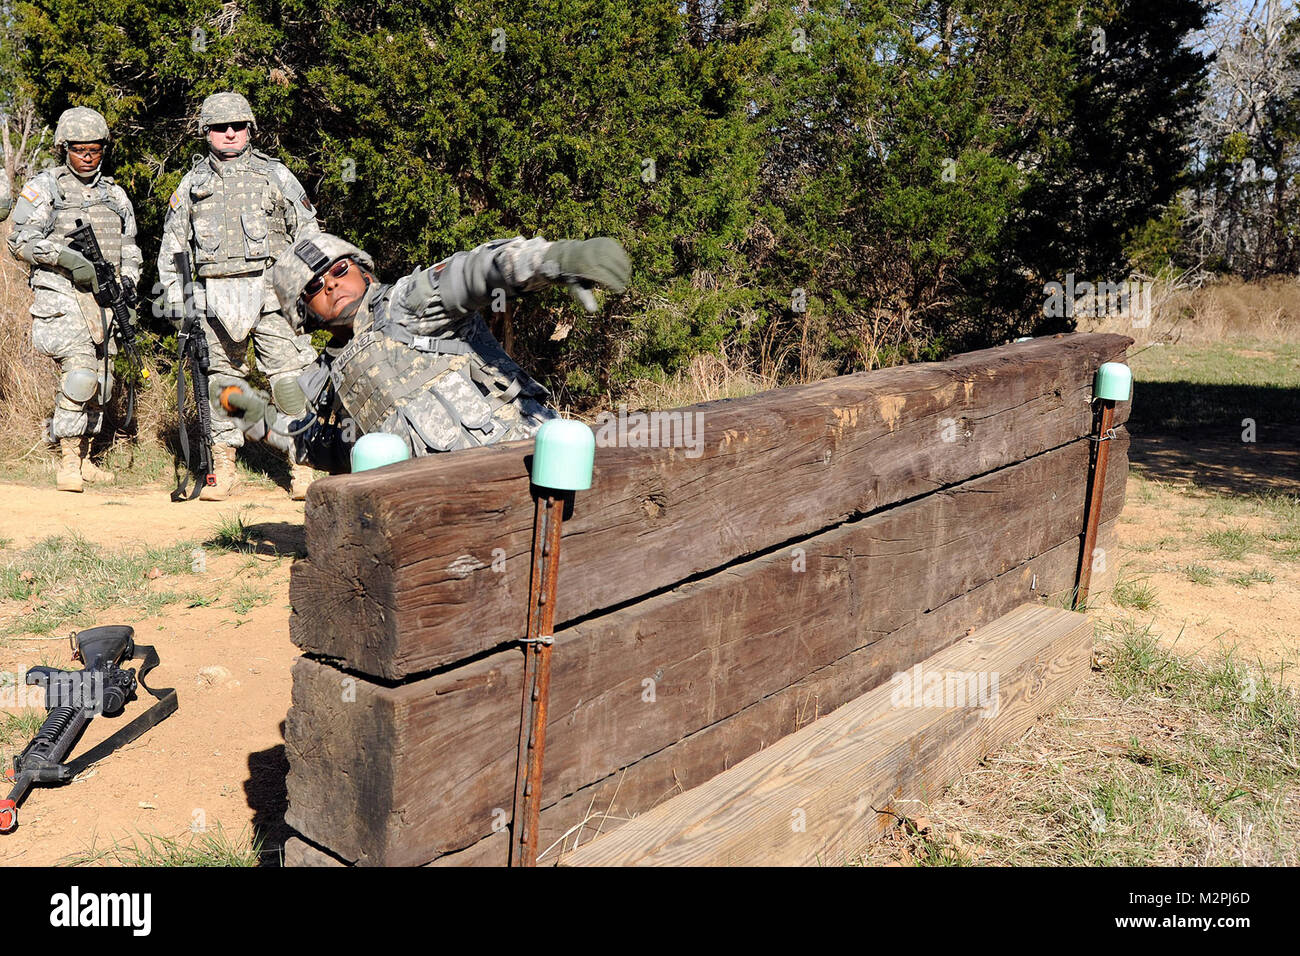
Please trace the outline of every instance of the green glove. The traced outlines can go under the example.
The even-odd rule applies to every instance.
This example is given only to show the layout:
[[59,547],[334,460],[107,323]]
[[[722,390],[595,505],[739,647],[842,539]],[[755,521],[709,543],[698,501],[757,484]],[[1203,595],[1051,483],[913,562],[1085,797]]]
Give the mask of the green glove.
[[75,285],[84,289],[88,287],[94,292],[100,291],[96,272],[92,264],[80,253],[70,248],[65,248],[59,253],[57,265],[70,271],[72,279]]
[[543,257],[543,271],[552,278],[567,283],[569,290],[588,312],[596,312],[598,307],[590,289],[597,284],[616,292],[626,289],[631,270],[631,263],[622,246],[615,240],[603,236],[589,240],[564,240],[552,242]]

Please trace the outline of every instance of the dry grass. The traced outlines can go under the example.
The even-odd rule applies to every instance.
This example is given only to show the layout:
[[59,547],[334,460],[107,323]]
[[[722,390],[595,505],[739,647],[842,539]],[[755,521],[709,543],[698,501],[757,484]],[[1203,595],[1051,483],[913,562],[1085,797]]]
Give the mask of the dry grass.
[[1148,630],[1121,621],[1097,646],[1093,673],[1066,709],[1032,728],[1021,740],[992,754],[936,801],[898,808],[904,818],[861,858],[868,865],[1295,865],[1300,862],[1300,700],[1270,675],[1225,656],[1208,663],[1190,661],[1163,648]]
[[742,397],[785,385],[773,371],[762,372],[736,364],[724,352],[719,354],[699,354],[694,356],[687,369],[659,380],[643,379],[631,383],[628,391],[620,400],[627,403],[629,408],[650,410],[674,408],[709,401]]
[[1300,344],[1300,282],[1293,278],[1276,278],[1249,284],[1235,277],[1206,283],[1195,277],[1184,277],[1177,281],[1157,281],[1154,285],[1149,325],[1135,325],[1131,318],[1109,317],[1079,321],[1079,331],[1114,332],[1131,336],[1139,347],[1154,344],[1214,344],[1257,341],[1278,344]]
[[[30,290],[27,283],[27,270],[8,253],[7,246],[0,253],[0,459],[8,466],[11,459],[34,453],[43,453],[42,431],[45,417],[50,414],[58,380],[53,362],[33,352],[31,343]],[[0,246],[5,246],[10,230],[10,223],[0,224]]]

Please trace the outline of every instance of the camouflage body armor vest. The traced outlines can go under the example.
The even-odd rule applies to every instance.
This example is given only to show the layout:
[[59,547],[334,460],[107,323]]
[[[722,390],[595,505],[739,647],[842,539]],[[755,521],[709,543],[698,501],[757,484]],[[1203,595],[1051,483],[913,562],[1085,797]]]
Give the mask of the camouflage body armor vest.
[[[50,235],[59,239],[65,238],[76,229],[78,220],[90,223],[105,259],[116,269],[120,270],[123,244],[123,227],[130,210],[120,208],[111,190],[112,180],[102,175],[93,185],[87,185],[66,168],[47,174],[53,180],[54,218]],[[33,286],[72,292],[71,282],[62,272],[42,268],[35,271],[43,274],[33,276]]]
[[192,204],[191,215],[195,264],[202,278],[253,275],[263,272],[288,245],[284,197],[271,172],[273,159],[253,150],[245,155],[221,164],[221,172],[215,170],[208,157],[196,157],[190,176],[189,191]]
[[[371,294],[372,327],[354,337],[331,361],[328,375],[337,397],[361,434],[380,431],[406,437],[415,456],[530,437],[541,422],[556,415],[543,404],[550,392],[523,372],[498,344],[477,312],[464,317],[459,324],[463,338],[418,336],[390,318],[391,286],[376,286]],[[314,389],[304,386],[310,396]]]

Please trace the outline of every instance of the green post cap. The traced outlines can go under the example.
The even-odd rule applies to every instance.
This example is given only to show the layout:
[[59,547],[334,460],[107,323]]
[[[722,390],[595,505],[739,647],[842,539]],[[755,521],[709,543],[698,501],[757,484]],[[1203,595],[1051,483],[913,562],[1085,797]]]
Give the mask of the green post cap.
[[364,435],[354,444],[351,453],[351,472],[356,473],[410,459],[409,448],[404,440],[396,435],[377,432]]
[[1132,376],[1131,369],[1123,363],[1109,362],[1101,365],[1097,371],[1094,386],[1094,398],[1106,400],[1125,401],[1131,398],[1132,388]]
[[536,433],[531,476],[532,483],[540,487],[558,490],[585,490],[590,488],[594,463],[595,437],[590,427],[577,420],[552,419],[543,423]]

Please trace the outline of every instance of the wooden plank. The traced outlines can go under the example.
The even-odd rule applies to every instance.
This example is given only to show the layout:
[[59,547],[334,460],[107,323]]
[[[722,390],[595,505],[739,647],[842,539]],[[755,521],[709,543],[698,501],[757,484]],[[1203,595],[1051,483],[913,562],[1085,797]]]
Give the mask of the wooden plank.
[[[540,822],[540,845],[546,852],[538,865],[554,865],[562,847],[576,847],[600,834],[614,831],[627,818],[646,811],[685,790],[700,785],[781,736],[792,733],[870,689],[864,681],[875,648],[865,648],[720,722],[562,798],[544,810]],[[927,628],[949,636],[991,622],[1029,599],[1053,600],[1058,607],[1072,586],[1080,546],[1077,540],[1063,544],[940,607],[908,628]],[[426,866],[505,866],[508,861],[508,830],[500,830],[461,850],[443,854]],[[285,865],[331,865],[310,855],[321,852],[297,838],[286,843]],[[1117,543],[1117,520],[1102,525],[1098,539],[1100,546],[1112,551]],[[288,848],[295,842],[310,852],[305,863]],[[346,865],[330,856],[333,865]],[[895,672],[907,666],[899,662]]]
[[[702,784],[777,739],[795,731],[872,688],[867,679],[877,647],[864,648],[721,721],[563,798],[543,811],[540,822],[540,847],[551,849],[538,862],[542,865],[555,864],[562,848],[573,848],[620,827],[624,820],[652,808],[683,791]],[[1025,601],[1053,596],[1049,606],[1061,606],[1073,586],[1080,543],[1076,539],[1047,552],[942,606],[908,627],[916,637],[898,641],[899,646],[916,646],[925,643],[919,631],[932,636],[929,643],[938,651],[945,639],[991,622]],[[495,833],[464,849],[446,854],[431,862],[431,866],[505,866],[509,855],[506,833]],[[1115,547],[1118,521],[1110,521],[1098,531],[1102,548]],[[909,665],[900,658],[894,662],[893,673]]]
[[316,867],[339,867],[346,866],[343,862],[298,837],[290,837],[284,844],[282,865],[287,868]]
[[[849,519],[1051,450],[1089,433],[1092,373],[1100,363],[1121,358],[1131,339],[1113,335],[1071,335],[961,355],[949,361],[875,371],[681,410],[701,416],[704,442],[697,458],[682,448],[598,448],[593,489],[579,494],[575,514],[565,525],[557,625],[615,606]],[[531,443],[515,443],[405,463],[380,472],[318,480],[307,499],[307,560],[296,562],[291,574],[291,636],[302,650],[338,659],[351,669],[391,680],[427,672],[503,646],[525,630],[532,509],[527,472]],[[1117,424],[1127,419],[1128,403],[1116,408]]]
[[[929,654],[951,629],[905,626],[923,621],[939,606],[1039,554],[1070,541],[1076,557],[1089,443],[1082,441],[952,489],[901,505],[800,543],[801,557],[785,549],[556,633],[544,790],[551,802],[729,716],[866,646],[874,650],[855,661],[865,681],[877,681]],[[520,655],[511,649],[428,679],[392,687],[380,686],[311,660],[298,661],[286,739],[290,760],[290,825],[346,859],[374,863],[421,863],[489,834],[510,805],[518,714]],[[1120,429],[1103,516],[1110,521],[1122,509],[1127,437]],[[365,758],[364,773],[353,767],[358,752]],[[647,680],[654,681],[653,701],[646,700]],[[344,701],[343,681],[354,698]]]
[[[562,799],[542,812],[539,845],[549,849],[538,865],[551,865],[558,859],[560,846],[577,846],[621,826],[624,819],[649,810],[686,789],[699,786],[773,740],[797,730],[869,689],[862,680],[868,669],[862,661],[876,650],[868,647],[741,711]],[[1074,540],[1035,558],[937,609],[909,628],[927,627],[949,635],[993,621],[1029,598],[1053,596],[1059,603],[1072,586],[1079,545]],[[427,866],[505,866],[508,860],[508,831],[500,830],[466,848],[443,855]],[[345,865],[296,838],[286,843],[285,865]],[[1113,550],[1117,541],[1117,521],[1102,525],[1098,540],[1103,549]],[[289,848],[293,843],[305,849],[305,861]]]
[[863,849],[888,823],[887,809],[931,797],[990,751],[1023,733],[1032,722],[1067,699],[1088,674],[1094,625],[1083,614],[1026,604],[921,663],[905,677],[907,697],[894,682],[880,687],[736,765],[705,784],[680,795],[565,857],[565,865],[837,865]]

